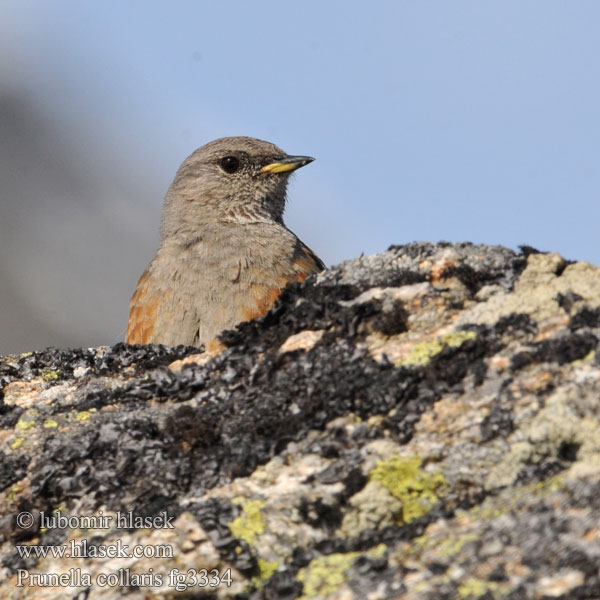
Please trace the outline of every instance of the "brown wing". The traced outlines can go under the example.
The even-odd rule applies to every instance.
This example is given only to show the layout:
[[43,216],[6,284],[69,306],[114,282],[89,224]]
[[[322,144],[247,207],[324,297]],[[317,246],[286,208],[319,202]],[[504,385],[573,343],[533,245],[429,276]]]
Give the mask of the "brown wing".
[[137,286],[130,303],[130,311],[126,339],[126,343],[131,344],[145,344],[152,343],[152,339],[157,323],[159,312],[161,305],[170,294],[170,292],[161,292],[152,288],[151,277],[147,269],[139,279]]
[[309,248],[304,243],[299,240],[297,241],[293,257],[293,266],[297,281],[303,282],[310,274],[319,272],[325,269],[325,266],[321,259]]
[[295,281],[302,282],[310,275],[325,269],[324,263],[317,257],[315,253],[299,240],[297,241],[292,258],[292,273],[286,276],[282,276],[273,281],[273,285],[254,285],[252,288],[252,294],[256,305],[243,311],[244,317],[248,320],[265,315],[275,302],[287,284]]

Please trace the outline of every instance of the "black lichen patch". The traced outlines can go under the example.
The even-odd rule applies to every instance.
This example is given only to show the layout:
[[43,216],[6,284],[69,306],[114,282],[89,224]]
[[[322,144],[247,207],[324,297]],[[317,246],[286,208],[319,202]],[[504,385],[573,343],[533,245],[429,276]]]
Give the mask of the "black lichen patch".
[[[498,246],[477,246],[469,242],[459,243],[440,242],[436,244],[418,242],[401,246],[397,245],[392,246],[387,250],[396,252],[399,256],[408,257],[417,263],[417,268],[422,259],[440,257],[440,249],[451,247],[458,257],[458,264],[454,267],[449,267],[444,273],[444,277],[457,277],[467,288],[471,293],[475,293],[485,285],[498,284],[510,290],[526,266],[526,256]],[[420,269],[416,268],[412,273],[421,273]]]
[[324,529],[330,533],[332,533],[338,528],[342,521],[342,512],[339,506],[327,504],[319,498],[315,500],[310,500],[302,498],[299,508],[299,513],[302,517],[303,521],[314,527],[318,527]]
[[385,310],[382,301],[375,300],[368,304],[368,313],[360,316],[361,320],[366,317],[370,317],[369,328],[382,334],[388,336],[396,335],[408,330],[408,320],[409,316],[402,302],[398,301],[393,302],[391,308]]
[[224,501],[214,498],[193,505],[187,506],[185,510],[194,514],[223,559],[232,564],[241,572],[249,577],[258,575],[258,563],[246,542],[233,537],[228,526],[239,513],[239,508]]
[[547,252],[541,251],[531,246],[527,245],[518,245],[519,249],[524,256],[527,257],[534,254],[547,254]]
[[19,370],[14,366],[8,363],[6,360],[0,359],[0,400],[2,397],[2,388],[8,383],[19,376]]
[[577,456],[581,445],[580,443],[563,441],[560,445],[558,451],[557,455],[560,460],[568,462],[573,462],[577,460]]
[[458,347],[446,346],[423,368],[425,379],[433,384],[433,388],[438,393],[449,391],[454,386],[458,384],[469,374],[474,374],[477,382],[481,380],[482,361],[487,356],[497,347],[496,341],[485,335],[481,335],[473,339],[466,340]]
[[[390,245],[387,249],[387,251],[393,251],[408,257],[414,260],[416,259],[420,259],[424,256],[430,256],[434,245],[427,243],[411,243],[406,245],[396,244]],[[441,242],[435,245],[442,248],[448,247],[448,242]]]
[[289,569],[278,570],[266,583],[262,590],[251,597],[252,599],[261,600],[293,600],[301,595],[303,587],[296,577],[298,571]]
[[514,430],[513,400],[512,395],[506,384],[498,398],[496,398],[492,404],[489,414],[482,420],[480,427],[481,441],[486,442],[497,437],[505,438]]
[[81,349],[67,349],[49,348],[42,351],[37,351],[30,354],[24,355],[18,360],[18,377],[27,380],[39,376],[50,371],[54,372],[56,376],[55,381],[72,378],[74,369],[80,367],[84,368],[93,366],[95,353],[93,350]]
[[575,303],[583,300],[583,297],[575,292],[570,291],[565,294],[559,293],[556,298],[559,305],[562,308],[567,312],[570,313]]
[[524,485],[547,480],[563,471],[570,466],[563,461],[559,460],[555,457],[545,457],[535,462],[525,463],[519,471],[515,479],[515,485]]
[[411,285],[424,282],[430,280],[426,273],[404,269],[398,269],[387,279],[386,284],[390,287],[399,287],[407,285]]
[[48,381],[58,383],[73,378],[73,371],[78,368],[89,369],[92,375],[108,375],[116,373],[133,365],[140,371],[168,364],[190,354],[200,352],[197,348],[180,346],[173,348],[158,345],[136,346],[120,343],[108,349],[68,349],[50,348],[24,355],[19,359],[17,367],[10,367],[4,376],[8,379],[3,385],[14,379],[20,379],[27,380],[50,373],[54,376]]
[[329,537],[318,542],[314,546],[307,548],[295,547],[290,563],[290,567],[297,572],[300,568],[305,567],[314,559],[322,555],[337,553],[344,553],[357,551],[362,552],[371,549],[379,544],[391,546],[400,541],[409,540],[422,535],[429,524],[441,518],[450,518],[454,513],[440,506],[436,506],[425,515],[416,519],[405,525],[393,525],[378,530],[372,529],[363,530],[357,538],[343,537]]
[[[461,263],[457,265],[449,267],[444,271],[443,278],[455,277],[458,278],[472,295],[476,294],[480,289],[486,285],[490,285],[503,282],[507,273],[503,266],[499,268],[482,268],[478,265],[473,265],[466,263]],[[514,261],[514,268],[516,273],[520,273],[525,268],[525,262],[522,258],[516,257]]]
[[5,361],[0,359],[0,429],[11,429],[18,420],[23,411],[20,407],[8,405],[4,401],[4,387],[19,376],[19,371],[17,368]]
[[107,353],[101,356],[96,367],[98,374],[102,375],[117,372],[134,364],[138,372],[148,369],[153,369],[161,366],[165,366],[174,361],[199,352],[198,348],[186,346],[168,347],[161,345],[130,345],[121,343],[111,347]]
[[526,463],[521,469],[517,476],[516,481],[517,485],[522,485],[539,481],[545,481],[571,466],[572,463],[577,460],[580,444],[575,442],[563,441],[560,445],[555,455],[541,457],[534,461]]
[[479,272],[469,266],[461,263],[460,265],[452,266],[445,270],[443,276],[445,278],[456,277],[469,291],[471,295],[473,295],[490,280],[489,274]]
[[500,318],[494,327],[494,331],[499,335],[509,335],[514,338],[518,339],[523,337],[536,335],[538,331],[537,324],[526,313],[512,313]]
[[356,450],[353,452],[346,452],[341,460],[330,463],[326,469],[314,476],[315,479],[321,483],[330,484],[341,482],[344,484],[344,499],[353,495],[362,489],[367,482],[367,478],[359,467],[361,459],[359,452]]
[[207,406],[194,407],[184,404],[173,411],[166,417],[162,429],[162,433],[172,439],[174,443],[182,447],[185,443],[191,447],[200,446],[198,447],[209,448],[219,442],[219,434],[218,430],[214,428],[215,418],[207,418]]
[[4,402],[2,397],[2,393],[0,390],[0,429],[12,429],[19,419],[24,410],[23,408],[16,406],[10,406]]
[[4,452],[0,450],[0,491],[2,491],[17,481],[25,476],[27,467],[31,458],[25,455],[17,456],[7,456]]
[[339,332],[355,332],[359,322],[373,312],[363,304],[344,306],[339,303],[354,299],[363,290],[351,285],[316,285],[308,280],[304,285],[296,283],[288,285],[279,297],[275,305],[264,317],[239,324],[235,330],[230,330],[221,334],[220,340],[228,346],[251,345],[259,343],[264,347],[277,347],[290,336],[306,329],[335,329]]
[[598,347],[598,339],[593,334],[589,333],[578,334],[576,333],[556,339],[547,340],[534,344],[531,350],[526,351],[516,354],[511,361],[511,368],[516,371],[529,365],[533,364],[549,362],[555,362],[559,364],[563,364],[575,361],[584,357],[591,351]]
[[586,307],[579,311],[571,318],[570,325],[570,329],[573,331],[584,328],[596,328],[600,327],[600,307],[592,309]]

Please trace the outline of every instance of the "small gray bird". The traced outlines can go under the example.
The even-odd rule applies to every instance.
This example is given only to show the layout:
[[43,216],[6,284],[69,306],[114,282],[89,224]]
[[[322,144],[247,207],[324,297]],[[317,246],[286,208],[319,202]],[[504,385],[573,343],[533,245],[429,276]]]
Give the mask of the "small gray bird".
[[215,338],[223,330],[266,313],[289,282],[300,281],[324,268],[323,262],[285,226],[283,219],[289,175],[295,170],[313,161],[312,157],[287,155],[275,144],[248,137],[232,137],[215,140],[198,149],[182,163],[165,197],[160,247],[140,279],[131,300],[126,342],[131,344],[208,345],[210,350],[218,348]]

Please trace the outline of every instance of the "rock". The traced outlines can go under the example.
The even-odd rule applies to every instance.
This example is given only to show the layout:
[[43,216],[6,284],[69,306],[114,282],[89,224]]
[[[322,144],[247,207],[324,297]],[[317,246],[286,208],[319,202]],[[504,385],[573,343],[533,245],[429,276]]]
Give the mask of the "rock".
[[304,598],[355,599],[600,598],[600,357],[600,268],[527,249],[520,253],[488,245],[415,243],[343,263],[287,290],[267,316],[222,334],[223,353],[204,357],[195,348],[148,346],[44,351],[0,358],[0,596],[4,598],[155,598],[196,597],[264,599]]

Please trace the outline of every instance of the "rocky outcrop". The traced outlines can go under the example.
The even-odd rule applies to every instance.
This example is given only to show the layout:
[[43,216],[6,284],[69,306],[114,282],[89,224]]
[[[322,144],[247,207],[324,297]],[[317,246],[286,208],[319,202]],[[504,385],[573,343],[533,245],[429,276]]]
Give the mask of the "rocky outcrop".
[[1,596],[5,598],[335,598],[380,599],[600,598],[600,269],[583,262],[568,263],[558,255],[467,244],[410,244],[342,264],[285,291],[269,315],[223,335],[226,351],[211,357],[190,348],[116,346],[96,349],[50,350],[0,359]]

